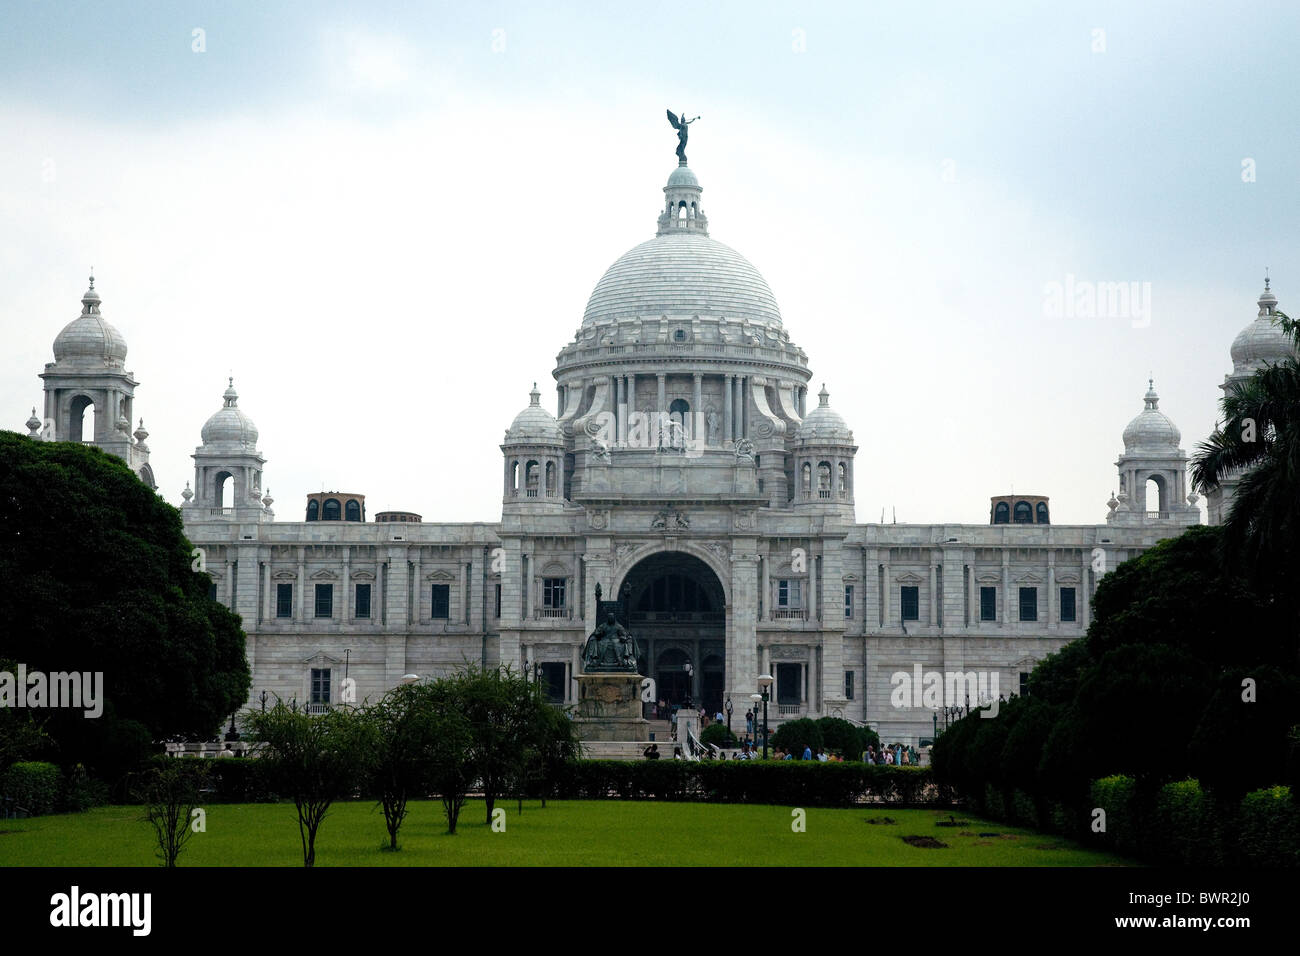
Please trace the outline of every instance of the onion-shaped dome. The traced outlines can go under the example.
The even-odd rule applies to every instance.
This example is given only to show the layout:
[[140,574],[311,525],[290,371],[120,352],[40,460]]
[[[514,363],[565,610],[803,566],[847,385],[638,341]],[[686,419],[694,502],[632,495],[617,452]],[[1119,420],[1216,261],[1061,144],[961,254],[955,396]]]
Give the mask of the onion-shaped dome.
[[818,443],[842,443],[853,444],[853,435],[847,424],[841,416],[829,406],[829,394],[824,384],[819,394],[819,405],[802,420],[796,432],[796,438],[805,441],[814,441]]
[[1269,289],[1269,281],[1266,277],[1264,291],[1258,300],[1259,311],[1256,318],[1238,334],[1231,346],[1231,356],[1234,367],[1234,375],[1249,375],[1264,363],[1280,362],[1296,355],[1292,342],[1275,321],[1278,299]]
[[1149,389],[1144,398],[1144,410],[1132,420],[1124,430],[1123,437],[1126,453],[1145,451],[1155,451],[1163,453],[1178,450],[1181,437],[1179,430],[1169,418],[1158,410],[1158,396],[1154,390],[1153,382],[1149,379]]
[[104,319],[100,313],[101,300],[93,285],[94,279],[92,274],[89,288],[82,298],[83,309],[79,316],[63,328],[54,340],[53,347],[56,362],[78,361],[119,366],[123,365],[127,354],[127,343],[121,333]]
[[224,406],[211,416],[203,426],[201,434],[203,445],[218,443],[237,443],[249,449],[255,449],[258,437],[258,431],[253,421],[237,407],[238,396],[233,386],[233,378],[231,378],[227,390],[223,393]]
[[519,413],[506,433],[505,442],[509,444],[546,444],[563,445],[564,441],[561,429],[555,417],[540,405],[540,394],[535,383],[530,394],[530,404]]

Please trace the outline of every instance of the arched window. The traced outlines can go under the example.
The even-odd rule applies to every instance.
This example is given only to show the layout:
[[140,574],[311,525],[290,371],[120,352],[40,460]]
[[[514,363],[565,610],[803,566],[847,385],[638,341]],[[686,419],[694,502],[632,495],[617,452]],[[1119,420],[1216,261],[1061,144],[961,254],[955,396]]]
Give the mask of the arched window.
[[819,498],[831,498],[831,469],[829,463],[824,461],[818,464],[818,494]]
[[538,496],[539,484],[539,463],[534,460],[527,462],[525,469],[525,480],[526,496],[534,498]]
[[1019,501],[1015,504],[1014,511],[1013,523],[1032,523],[1033,519],[1032,509],[1029,503],[1025,501]]
[[307,505],[306,521],[311,522],[317,521],[319,517],[319,502],[315,499],[310,499]]
[[509,477],[509,492],[511,496],[517,497],[520,489],[520,464],[517,459],[511,462]]
[[1005,502],[998,502],[995,507],[994,516],[994,524],[1000,524],[1009,523],[1010,519],[1010,510],[1009,505]]
[[325,500],[322,507],[322,515],[321,520],[326,521],[339,521],[341,517],[341,504],[337,499],[331,498]]
[[847,465],[842,462],[838,464],[838,495],[840,499],[846,499],[847,495]]
[[697,216],[698,212],[696,203],[692,202],[690,205],[690,218],[694,220]]
[[811,467],[810,463],[805,462],[802,467],[802,486],[804,497],[811,497],[812,489]]
[[345,517],[348,522],[359,522],[362,520],[361,515],[361,510],[359,502],[354,499],[347,500],[345,508]]
[[686,220],[688,215],[687,204],[683,201],[679,203],[678,214],[678,220]]
[[1039,502],[1036,507],[1036,523],[1041,524],[1050,524],[1048,505],[1044,502]]
[[1167,511],[1167,506],[1164,482],[1159,476],[1151,475],[1145,480],[1145,495],[1146,499],[1145,510],[1149,513],[1161,513]]
[[545,468],[545,488],[547,497],[554,497],[556,494],[556,475],[555,464],[551,461],[547,461]]

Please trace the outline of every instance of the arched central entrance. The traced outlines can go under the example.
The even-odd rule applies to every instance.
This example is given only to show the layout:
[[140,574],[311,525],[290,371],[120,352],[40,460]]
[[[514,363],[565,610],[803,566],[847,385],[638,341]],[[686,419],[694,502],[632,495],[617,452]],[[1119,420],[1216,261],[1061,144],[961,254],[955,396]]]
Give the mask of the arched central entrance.
[[650,555],[634,566],[625,577],[620,593],[630,629],[643,649],[642,673],[655,678],[658,697],[674,704],[702,707],[712,714],[722,709],[725,681],[725,593],[717,575],[704,561],[686,552],[670,551]]

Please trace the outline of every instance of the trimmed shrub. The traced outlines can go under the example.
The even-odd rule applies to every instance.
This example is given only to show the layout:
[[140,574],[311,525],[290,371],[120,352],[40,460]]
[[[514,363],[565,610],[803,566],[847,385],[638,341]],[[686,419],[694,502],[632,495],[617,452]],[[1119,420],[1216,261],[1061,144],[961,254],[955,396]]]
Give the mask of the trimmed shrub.
[[1151,839],[1153,856],[1165,861],[1187,865],[1214,865],[1219,863],[1219,833],[1214,810],[1215,802],[1211,793],[1203,790],[1199,781],[1191,779],[1164,785],[1156,796],[1154,812],[1151,816]]
[[83,764],[77,764],[69,773],[63,783],[60,802],[61,808],[71,812],[81,812],[96,806],[106,804],[109,800],[109,787],[104,782],[91,778]]
[[772,733],[770,746],[774,749],[778,747],[795,754],[797,760],[802,754],[806,746],[815,753],[823,744],[822,731],[817,721],[807,718],[801,718],[783,723]]
[[699,738],[703,744],[726,748],[737,746],[737,737],[722,723],[712,723],[702,731]]
[[52,763],[31,761],[14,763],[4,774],[0,789],[6,798],[13,801],[12,808],[15,812],[24,811],[31,816],[49,814],[55,810],[63,787],[63,777],[58,767]]
[[1252,866],[1271,867],[1300,867],[1300,809],[1293,800],[1289,786],[1276,786],[1271,788],[1252,792],[1243,797],[1238,814],[1237,852],[1240,858],[1237,862]]

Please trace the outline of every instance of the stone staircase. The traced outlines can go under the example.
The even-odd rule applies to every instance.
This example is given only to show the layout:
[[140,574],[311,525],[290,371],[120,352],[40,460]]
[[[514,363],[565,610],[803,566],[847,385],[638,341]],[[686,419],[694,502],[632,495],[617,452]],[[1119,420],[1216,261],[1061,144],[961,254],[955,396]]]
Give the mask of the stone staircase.
[[[641,741],[582,741],[583,755],[585,759],[618,760],[644,760],[644,751],[652,742],[658,744],[662,759],[672,759],[674,743],[671,737],[671,726],[669,720],[650,720],[647,727],[647,740]],[[651,732],[654,736],[653,742],[648,737]]]

